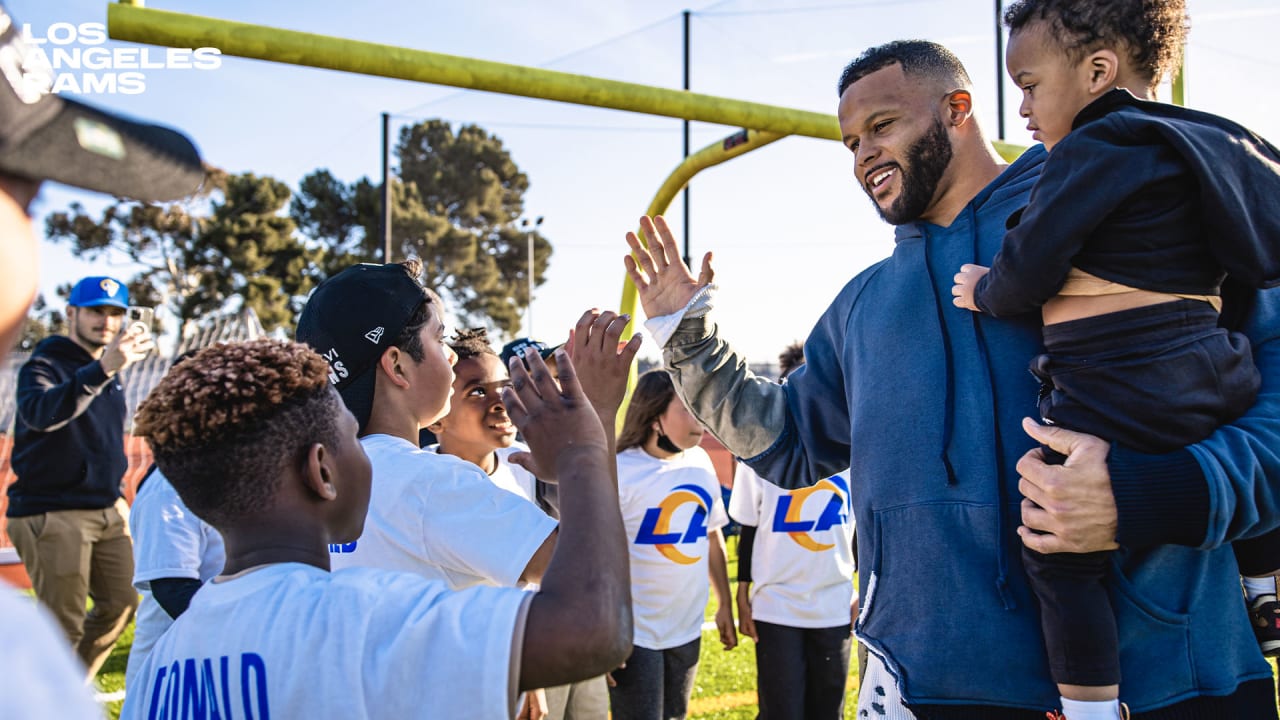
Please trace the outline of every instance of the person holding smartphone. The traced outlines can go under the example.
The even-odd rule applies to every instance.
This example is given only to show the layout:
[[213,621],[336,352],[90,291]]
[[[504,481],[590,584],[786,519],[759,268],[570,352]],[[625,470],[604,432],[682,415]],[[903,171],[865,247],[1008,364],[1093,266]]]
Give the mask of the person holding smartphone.
[[[131,583],[134,569],[127,506],[122,496],[121,480],[127,467],[123,435],[127,405],[118,373],[150,352],[155,343],[146,324],[125,321],[129,300],[128,288],[115,278],[100,276],[81,279],[72,289],[67,312],[67,335],[54,335],[40,342],[19,372],[12,466],[18,478],[8,489],[7,530],[41,603],[53,613],[87,668],[89,678],[94,676],[138,606],[138,596]],[[93,609],[86,613],[86,597],[94,599]]]

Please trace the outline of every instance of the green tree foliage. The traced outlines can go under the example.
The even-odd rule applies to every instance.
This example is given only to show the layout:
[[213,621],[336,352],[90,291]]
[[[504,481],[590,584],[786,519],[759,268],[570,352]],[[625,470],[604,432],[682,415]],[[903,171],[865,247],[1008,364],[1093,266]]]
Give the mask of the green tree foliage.
[[144,267],[127,281],[133,303],[167,307],[178,318],[180,329],[189,320],[226,310],[237,310],[242,305],[254,309],[266,329],[291,328],[306,295],[320,278],[325,251],[305,242],[295,232],[294,221],[283,212],[291,196],[289,188],[277,180],[252,174],[228,175],[214,171],[207,182],[208,194],[183,203],[155,205],[119,200],[105,209],[100,218],[94,218],[77,202],[66,212],[54,213],[46,219],[46,235],[54,241],[70,243],[74,253],[94,261],[105,256],[126,259]]
[[[462,126],[456,133],[446,121],[430,120],[402,129],[395,151],[399,166],[392,183],[392,261],[414,256],[424,261],[424,282],[450,300],[463,325],[487,325],[510,337],[519,327],[521,314],[528,304],[528,238],[534,238],[534,284],[542,284],[552,250],[549,242],[535,230],[523,229],[523,197],[530,184],[499,139],[474,124]],[[325,269],[328,275],[355,262],[382,262],[380,188],[365,177],[348,186],[324,170],[319,170],[303,179],[289,211],[302,234],[331,249]]]

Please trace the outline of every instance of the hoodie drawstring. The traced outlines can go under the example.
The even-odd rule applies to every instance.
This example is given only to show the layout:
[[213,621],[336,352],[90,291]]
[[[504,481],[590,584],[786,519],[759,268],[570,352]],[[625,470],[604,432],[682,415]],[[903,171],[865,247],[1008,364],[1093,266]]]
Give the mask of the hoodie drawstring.
[[933,297],[944,354],[944,412],[941,459],[946,471],[946,482],[948,486],[955,485],[958,479],[951,458],[951,453],[954,431],[955,396],[953,360],[950,340],[947,328],[942,300],[937,290],[930,260],[930,247],[931,239],[927,230],[922,228],[924,243],[924,258],[926,272]]
[[[925,265],[933,298],[943,345],[944,359],[944,417],[941,460],[947,472],[947,485],[956,485],[958,478],[952,458],[955,439],[955,374],[953,353],[946,321],[946,307],[937,288],[930,259],[930,239],[928,231],[924,230]],[[1008,577],[1009,558],[1006,543],[1007,522],[1005,516],[1007,496],[1003,446],[998,425],[993,427],[994,449],[997,477],[996,531],[997,541],[996,553],[997,567],[996,589],[1006,610],[1014,610],[1017,604],[1009,588]],[[986,368],[993,425],[1000,416],[995,390],[995,381],[985,338],[978,313],[970,313],[981,366]],[[968,215],[967,219],[973,229],[973,263],[979,254],[976,214],[971,204],[965,211]]]

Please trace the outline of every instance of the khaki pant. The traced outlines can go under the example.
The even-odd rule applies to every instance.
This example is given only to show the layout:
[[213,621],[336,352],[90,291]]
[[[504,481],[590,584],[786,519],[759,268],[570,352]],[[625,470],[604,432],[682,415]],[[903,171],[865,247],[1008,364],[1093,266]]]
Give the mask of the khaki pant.
[[546,689],[547,707],[547,720],[607,720],[609,713],[609,699],[607,683],[603,675],[592,679]]
[[[53,614],[68,637],[92,678],[104,662],[138,606],[138,595],[132,584],[134,565],[128,523],[129,508],[122,498],[112,507],[95,510],[65,510],[7,519],[7,531],[28,573],[37,597]],[[95,605],[86,614],[86,598],[91,598]]]

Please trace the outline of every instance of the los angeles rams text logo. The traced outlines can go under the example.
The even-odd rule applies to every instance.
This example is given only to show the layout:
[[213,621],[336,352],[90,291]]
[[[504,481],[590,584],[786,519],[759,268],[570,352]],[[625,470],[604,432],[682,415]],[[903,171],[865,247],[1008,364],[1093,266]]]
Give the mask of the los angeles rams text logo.
[[[706,537],[708,531],[707,518],[713,501],[704,488],[687,484],[678,486],[655,508],[650,508],[646,511],[635,540],[636,544],[652,544],[666,558],[679,564],[693,564],[701,560],[700,556],[685,555],[677,546],[695,544]],[[677,510],[688,503],[694,507],[686,528],[672,531],[671,524]]]
[[[837,475],[820,481],[813,486],[796,490],[779,497],[772,528],[774,532],[785,533],[800,546],[814,552],[820,552],[834,548],[833,544],[816,541],[810,534],[825,531],[848,522],[849,490],[843,478]],[[803,506],[811,497],[821,492],[830,493],[826,504],[816,521],[801,520]]]

